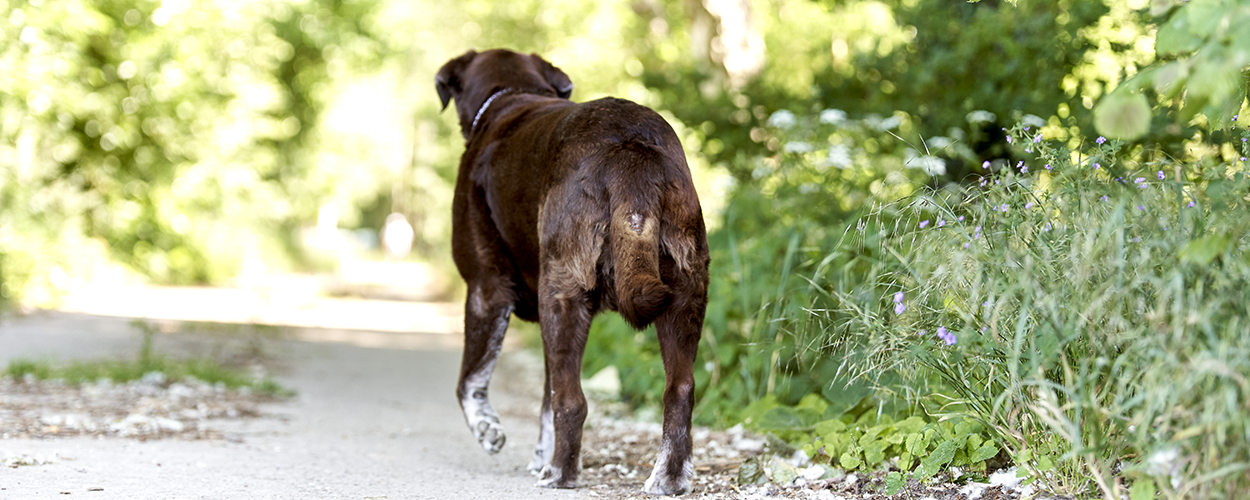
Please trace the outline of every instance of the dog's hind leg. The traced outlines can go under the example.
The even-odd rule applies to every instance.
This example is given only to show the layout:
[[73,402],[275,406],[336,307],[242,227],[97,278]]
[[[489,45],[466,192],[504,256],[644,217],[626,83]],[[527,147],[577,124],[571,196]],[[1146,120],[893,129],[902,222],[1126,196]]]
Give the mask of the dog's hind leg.
[[460,376],[456,393],[467,423],[477,440],[486,451],[492,454],[499,452],[505,444],[506,438],[497,413],[490,404],[488,397],[488,387],[502,344],[514,306],[509,297],[496,283],[471,283],[465,310],[465,341]]
[[693,374],[693,365],[696,359],[706,299],[685,302],[691,297],[679,293],[673,306],[655,320],[666,377],[664,396],[663,431],[660,447],[652,473],[644,485],[644,492],[648,494],[665,495],[681,495],[690,491],[693,475],[691,425],[695,388]]

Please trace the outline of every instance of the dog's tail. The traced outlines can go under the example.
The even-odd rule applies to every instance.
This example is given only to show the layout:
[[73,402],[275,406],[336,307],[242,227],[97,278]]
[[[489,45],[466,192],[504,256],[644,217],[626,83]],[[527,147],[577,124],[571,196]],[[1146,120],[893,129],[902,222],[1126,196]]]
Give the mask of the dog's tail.
[[607,188],[611,214],[609,238],[615,283],[617,310],[625,320],[638,329],[644,328],[669,306],[672,299],[671,289],[661,280],[659,268],[661,221],[659,217],[664,182],[664,155],[649,145],[627,141],[617,146],[617,154],[611,155],[619,162],[608,177]]

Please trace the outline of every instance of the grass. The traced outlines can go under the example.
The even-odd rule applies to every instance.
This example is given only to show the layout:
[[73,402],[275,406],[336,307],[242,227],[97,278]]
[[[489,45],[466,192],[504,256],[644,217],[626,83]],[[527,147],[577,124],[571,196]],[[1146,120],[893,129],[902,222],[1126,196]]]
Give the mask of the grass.
[[[1117,143],[1099,143],[1093,151],[1080,155],[1039,142],[1040,162],[1002,170],[977,187],[934,190],[878,207],[849,233],[849,244],[833,251],[870,270],[862,283],[849,283],[813,278],[826,299],[813,305],[808,338],[795,340],[799,345],[817,340],[816,357],[846,359],[842,369],[911,401],[936,418],[968,417],[984,423],[1021,466],[1056,491],[1109,498],[1193,498],[1236,497],[1250,491],[1250,255],[1250,212],[1245,195],[1250,189],[1244,163],[1210,160],[1195,162],[1122,162]],[[1019,144],[1032,138],[1020,127],[1012,131]]]
[[173,359],[155,351],[152,342],[156,330],[146,322],[136,321],[131,324],[142,332],[143,338],[138,354],[134,359],[79,360],[62,363],[26,358],[17,358],[8,363],[3,374],[16,380],[23,380],[28,376],[38,380],[60,380],[71,385],[80,385],[106,379],[116,383],[126,383],[141,379],[146,373],[159,372],[165,375],[168,380],[174,381],[192,378],[211,385],[221,385],[230,389],[248,389],[259,394],[280,398],[294,396],[295,392],[282,386],[270,378],[256,378],[239,369],[223,365],[214,358],[201,358]]

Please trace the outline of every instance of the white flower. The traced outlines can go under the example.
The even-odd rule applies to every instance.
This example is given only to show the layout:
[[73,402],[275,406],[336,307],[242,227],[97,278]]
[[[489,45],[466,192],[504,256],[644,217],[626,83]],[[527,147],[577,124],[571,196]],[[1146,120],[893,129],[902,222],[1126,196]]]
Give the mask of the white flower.
[[792,111],[786,110],[779,110],[771,115],[768,121],[769,125],[776,128],[787,129],[797,125],[797,119]]
[[878,130],[883,131],[889,130],[898,127],[901,123],[901,119],[896,116],[892,116],[878,122],[875,126]]
[[837,109],[826,109],[820,113],[819,118],[821,123],[833,125],[840,125],[846,121],[847,117],[847,112]]
[[968,114],[966,118],[969,123],[992,122],[996,122],[996,115],[991,112],[983,110],[976,110]]
[[835,144],[829,148],[826,163],[831,166],[835,166],[839,168],[849,168],[852,164],[851,153],[850,148],[842,144]]
[[805,153],[812,152],[815,148],[810,144],[803,141],[792,141],[785,144],[783,148],[786,153]]

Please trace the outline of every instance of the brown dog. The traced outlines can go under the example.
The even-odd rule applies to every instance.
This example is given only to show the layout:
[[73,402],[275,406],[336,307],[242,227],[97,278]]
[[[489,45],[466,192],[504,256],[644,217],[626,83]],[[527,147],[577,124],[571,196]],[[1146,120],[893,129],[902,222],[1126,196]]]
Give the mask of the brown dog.
[[709,257],[701,209],[678,136],[659,114],[628,101],[609,98],[578,104],[568,100],[574,86],[567,75],[540,57],[503,50],[471,51],[446,63],[437,74],[436,87],[444,108],[454,99],[467,149],[461,159],[453,206],[453,255],[468,288],[465,312],[465,345],[457,394],[470,428],[487,452],[499,452],[506,438],[487,396],[487,386],[511,315],[541,324],[546,373],[539,442],[529,469],[539,475],[538,486],[574,488],[579,471],[581,431],[587,410],[580,383],[583,353],[592,317],[602,309],[615,310],[639,330],[655,322],[666,374],[662,444],[644,491],[655,494],[688,493],[692,474],[690,426],[694,399],[693,368],[706,307]]

